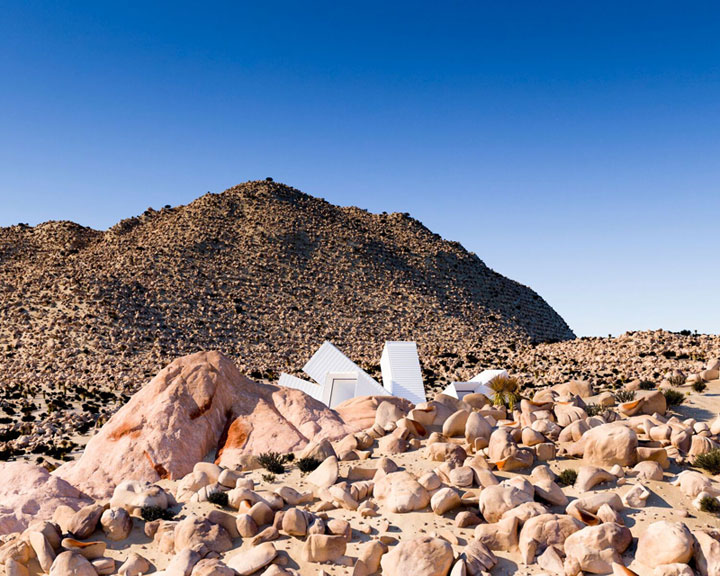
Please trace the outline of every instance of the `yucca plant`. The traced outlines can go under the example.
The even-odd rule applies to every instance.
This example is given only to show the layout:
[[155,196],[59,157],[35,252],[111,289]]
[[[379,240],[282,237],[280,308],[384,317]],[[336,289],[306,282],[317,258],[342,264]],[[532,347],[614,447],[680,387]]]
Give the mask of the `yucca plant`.
[[515,405],[520,399],[520,384],[518,379],[514,377],[509,377],[501,376],[492,380],[489,387],[494,391],[493,404],[499,407],[506,406],[511,411],[514,409]]

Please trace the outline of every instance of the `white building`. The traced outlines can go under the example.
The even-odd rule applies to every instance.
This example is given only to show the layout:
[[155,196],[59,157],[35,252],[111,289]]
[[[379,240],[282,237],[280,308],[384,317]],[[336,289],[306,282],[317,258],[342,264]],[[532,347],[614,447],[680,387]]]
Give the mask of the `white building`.
[[385,345],[381,359],[381,368],[384,388],[392,395],[405,398],[414,404],[419,404],[426,401],[426,397],[416,343],[412,342],[388,341]]
[[467,382],[453,382],[443,390],[443,394],[462,400],[462,398],[468,394],[475,393],[479,393],[485,395],[488,399],[492,400],[495,394],[490,385],[492,381],[499,377],[510,377],[506,370],[485,370]]
[[415,404],[426,401],[416,344],[412,342],[386,342],[381,359],[381,365],[384,387],[346,356],[331,343],[326,340],[302,369],[315,382],[310,382],[284,373],[280,375],[279,385],[301,390],[332,408],[349,399],[361,396],[379,396],[391,395],[405,398]]

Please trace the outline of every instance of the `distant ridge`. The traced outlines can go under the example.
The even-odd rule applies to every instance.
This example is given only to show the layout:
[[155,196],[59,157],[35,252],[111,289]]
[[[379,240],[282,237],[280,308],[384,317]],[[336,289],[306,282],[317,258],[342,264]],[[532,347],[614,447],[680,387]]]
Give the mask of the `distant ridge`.
[[235,360],[240,370],[257,379],[274,381],[280,371],[297,372],[322,340],[331,340],[372,373],[377,373],[383,340],[417,340],[427,384],[444,377],[469,376],[470,365],[454,357],[482,357],[482,353],[517,344],[574,339],[574,334],[560,316],[534,291],[495,272],[457,243],[445,241],[406,214],[373,214],[355,207],[338,207],[279,183],[254,180],[216,194],[207,194],[185,206],[146,211],[143,215],[122,221],[103,233],[69,222],[50,222],[34,227],[19,225],[0,230],[0,385],[101,387],[122,391],[134,390],[174,358],[201,350],[220,350]]

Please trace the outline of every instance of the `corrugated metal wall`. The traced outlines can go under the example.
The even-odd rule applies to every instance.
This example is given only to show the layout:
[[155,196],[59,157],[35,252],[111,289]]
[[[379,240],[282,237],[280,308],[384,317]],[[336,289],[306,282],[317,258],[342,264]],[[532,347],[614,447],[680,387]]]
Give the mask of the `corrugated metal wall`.
[[415,342],[394,342],[390,341],[385,344],[381,360],[381,367],[384,387],[393,395],[405,398],[414,404],[424,403],[426,399],[421,369]]
[[315,381],[324,385],[327,373],[357,372],[358,376],[358,382],[356,395],[360,396],[365,395],[388,395],[384,388],[332,344],[331,342],[325,341],[303,368],[303,371]]
[[307,394],[318,401],[323,401],[322,387],[316,383],[309,382],[286,373],[281,373],[278,384],[290,388],[297,389]]

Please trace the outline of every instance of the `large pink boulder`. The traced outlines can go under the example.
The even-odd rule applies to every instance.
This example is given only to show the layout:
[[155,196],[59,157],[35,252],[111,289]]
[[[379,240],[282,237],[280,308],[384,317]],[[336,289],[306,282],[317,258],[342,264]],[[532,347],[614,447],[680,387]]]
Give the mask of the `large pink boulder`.
[[385,396],[360,396],[345,401],[335,407],[335,411],[339,414],[343,421],[354,431],[364,430],[372,427],[375,422],[376,414],[379,405],[384,402],[389,402],[398,408],[403,414],[407,414],[411,410],[413,406],[409,401],[401,397]]
[[337,414],[301,391],[256,383],[243,376],[229,359],[217,352],[202,352],[176,359],[130,399],[90,441],[79,460],[62,466],[55,474],[94,497],[107,497],[122,480],[143,480],[154,482],[164,478],[177,479],[191,472],[195,463],[212,453],[218,463],[228,467],[237,467],[242,457],[267,451],[288,452],[303,448],[310,438],[336,440],[346,435],[349,429]]
[[23,531],[32,520],[50,520],[56,508],[61,505],[66,505],[76,510],[88,504],[90,500],[78,490],[63,480],[52,475],[44,468],[25,462],[0,462],[0,534]]

